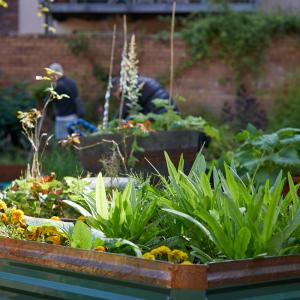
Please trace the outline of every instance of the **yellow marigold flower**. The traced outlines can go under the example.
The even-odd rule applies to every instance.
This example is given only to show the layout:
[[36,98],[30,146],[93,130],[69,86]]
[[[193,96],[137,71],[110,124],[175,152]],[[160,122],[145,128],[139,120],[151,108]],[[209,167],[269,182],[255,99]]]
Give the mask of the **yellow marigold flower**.
[[56,245],[60,245],[61,243],[61,237],[57,235],[52,235],[54,236],[49,236],[46,240],[47,242],[51,242]]
[[105,252],[106,250],[107,249],[103,246],[99,246],[97,247],[93,250],[100,252]]
[[176,263],[180,263],[187,260],[188,258],[188,257],[187,253],[184,252],[180,250],[176,249],[174,250],[169,253],[168,254],[168,260],[171,262]]
[[152,254],[148,252],[144,254],[143,253],[143,258],[151,260],[155,260],[155,256]]
[[1,220],[5,225],[7,223],[8,219],[7,215],[4,213],[2,213],[1,216]]
[[165,255],[163,254],[167,255],[171,252],[170,248],[166,246],[161,246],[159,247],[154,249],[150,251],[151,254],[155,256],[160,255]]
[[11,221],[13,224],[17,224],[18,223],[23,224],[25,219],[24,216],[24,212],[22,210],[14,208],[12,208],[11,211]]
[[86,217],[84,216],[79,216],[77,219],[77,221],[83,221],[83,223],[86,219]]
[[6,203],[4,201],[0,200],[0,210],[3,210],[7,208]]
[[184,261],[180,264],[185,265],[192,265],[192,262],[188,261]]
[[57,216],[53,216],[52,215],[51,220],[56,221],[61,221],[61,219]]
[[44,226],[40,228],[42,236],[43,235],[51,236],[54,235],[58,235],[59,233],[59,232],[55,226]]

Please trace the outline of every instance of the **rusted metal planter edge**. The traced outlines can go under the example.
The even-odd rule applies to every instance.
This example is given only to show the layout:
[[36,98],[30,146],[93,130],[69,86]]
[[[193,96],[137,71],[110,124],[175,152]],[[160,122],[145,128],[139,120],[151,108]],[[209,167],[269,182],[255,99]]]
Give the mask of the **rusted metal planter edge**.
[[116,254],[82,250],[43,243],[15,240],[7,238],[0,238],[0,259],[7,259],[40,266],[76,272],[113,279],[139,283],[163,288],[174,289],[183,289],[204,290],[207,288],[206,275],[206,267],[198,265],[177,265],[164,262],[160,262],[137,258],[129,256]]
[[204,290],[228,286],[259,283],[280,281],[288,279],[300,278],[300,255],[286,256],[223,262],[204,265],[177,265],[164,262],[152,261],[123,255],[82,250],[42,243],[15,240],[6,238],[0,238],[0,259],[7,259],[46,267],[59,269],[124,281],[132,282],[170,289],[181,289]]

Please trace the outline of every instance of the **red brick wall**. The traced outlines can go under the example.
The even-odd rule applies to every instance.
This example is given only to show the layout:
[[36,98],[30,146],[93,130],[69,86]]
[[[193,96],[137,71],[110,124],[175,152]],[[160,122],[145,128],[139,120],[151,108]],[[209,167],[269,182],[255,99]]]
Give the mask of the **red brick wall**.
[[[1,36],[0,41],[0,86],[6,86],[18,81],[30,80],[34,81],[35,75],[43,73],[43,68],[54,62],[59,62],[64,66],[66,73],[77,80],[82,97],[96,107],[102,103],[103,87],[92,75],[93,62],[99,64],[107,70],[109,65],[111,37],[99,36],[93,38],[89,52],[75,57],[70,51],[66,43],[66,37],[39,37],[29,36],[15,37]],[[174,94],[184,96],[187,102],[179,104],[183,111],[196,114],[205,110],[217,115],[220,111],[224,101],[232,101],[235,96],[235,88],[233,73],[223,60],[216,60],[212,61],[202,61],[186,70],[175,80],[174,89]],[[248,79],[247,84],[254,96],[256,93],[266,107],[270,107],[279,87],[290,73],[300,68],[300,61],[299,42],[296,38],[290,37],[274,41],[265,64],[259,77]],[[158,41],[149,36],[141,36],[136,40],[139,51],[140,69],[141,74],[158,78],[169,76],[169,44]],[[185,44],[180,40],[175,41],[175,65],[187,58]],[[121,36],[117,44],[116,58],[114,73],[118,74],[122,42]]]
[[18,28],[18,0],[12,0],[14,1],[9,1],[8,0],[9,4],[8,8],[4,8],[0,7],[0,34],[17,34]]

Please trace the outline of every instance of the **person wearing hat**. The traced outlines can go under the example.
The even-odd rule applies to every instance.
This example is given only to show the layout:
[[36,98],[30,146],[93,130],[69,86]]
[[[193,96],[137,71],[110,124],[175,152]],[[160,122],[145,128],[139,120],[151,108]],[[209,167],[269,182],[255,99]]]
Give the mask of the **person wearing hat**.
[[56,72],[56,84],[55,91],[60,95],[65,94],[69,96],[69,98],[64,98],[61,100],[55,99],[53,102],[54,106],[55,126],[55,138],[58,140],[64,139],[68,137],[68,131],[67,127],[69,123],[76,122],[78,118],[83,116],[84,112],[83,104],[79,96],[78,89],[75,81],[71,79],[64,74],[64,70],[62,66],[57,63],[53,63],[48,68]]

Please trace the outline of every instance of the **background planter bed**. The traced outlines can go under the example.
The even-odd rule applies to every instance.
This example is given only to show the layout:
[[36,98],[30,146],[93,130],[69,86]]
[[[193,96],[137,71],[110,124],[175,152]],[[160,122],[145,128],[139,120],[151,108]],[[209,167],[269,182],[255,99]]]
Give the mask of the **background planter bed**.
[[[203,144],[207,145],[209,140],[205,134],[198,131],[190,130],[185,130],[183,131],[166,131],[149,133],[149,135],[144,137],[138,137],[137,142],[138,146],[144,149],[144,152],[138,152],[133,155],[139,160],[132,169],[135,172],[141,172],[145,174],[149,174],[154,172],[154,170],[147,160],[149,160],[158,171],[163,175],[167,174],[167,168],[165,162],[164,151],[167,151],[172,161],[177,164],[182,153],[185,159],[185,170],[188,171],[191,167],[197,153],[202,148]],[[128,157],[130,153],[132,143],[134,138],[131,136],[126,137],[126,147],[124,147],[124,136],[118,133],[114,134],[93,135],[81,138],[81,147],[98,144],[96,146],[81,150],[80,157],[84,170],[96,174],[102,170],[102,166],[99,160],[102,158],[110,158],[112,155],[112,143],[107,142],[103,142],[103,140],[109,141],[112,140],[119,144],[120,151]]]
[[22,165],[15,165],[1,164],[0,167],[0,182],[7,182],[15,180],[15,179],[20,177],[26,170],[26,166]]
[[59,246],[0,238],[0,291],[1,299],[221,299],[222,296],[226,299],[298,299],[300,292],[300,255],[259,259],[222,262],[203,265],[179,265],[136,258],[128,256],[80,250]]

